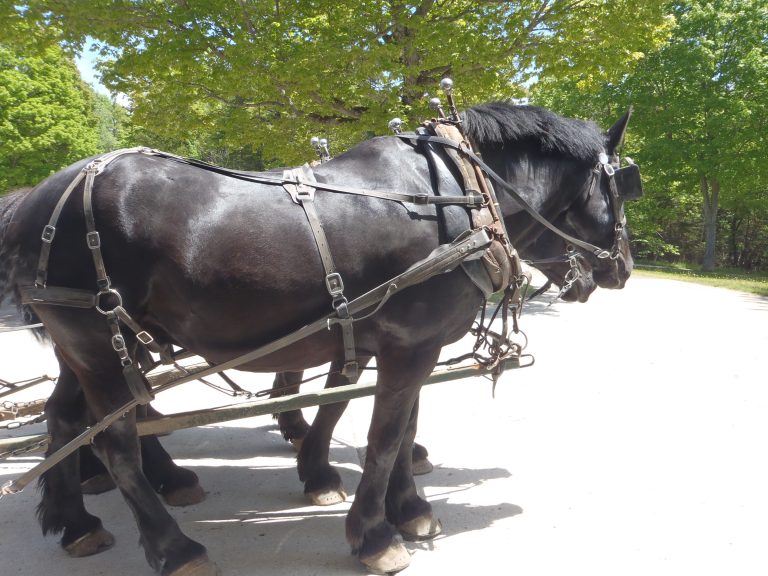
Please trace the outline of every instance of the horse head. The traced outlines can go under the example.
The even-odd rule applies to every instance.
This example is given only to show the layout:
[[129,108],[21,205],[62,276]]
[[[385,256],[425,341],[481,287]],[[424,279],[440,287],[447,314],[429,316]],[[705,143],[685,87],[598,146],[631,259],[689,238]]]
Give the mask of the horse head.
[[[519,253],[564,290],[563,299],[585,301],[597,286],[605,288],[623,288],[634,264],[629,249],[623,205],[625,200],[639,197],[642,192],[637,166],[621,169],[618,155],[630,116],[630,110],[605,133],[592,123],[561,117],[543,109],[525,106],[515,106],[503,102],[483,105],[469,110],[465,116],[468,133],[485,160],[510,187],[498,191],[499,201],[509,234]],[[560,231],[565,233],[565,237],[537,222],[525,208],[520,198]]]
[[[586,186],[555,222],[558,227],[575,238],[581,239],[603,249],[598,252],[565,243],[568,254],[577,254],[575,261],[580,270],[578,274],[582,282],[573,284],[575,289],[567,299],[585,301],[594,286],[612,289],[623,288],[633,268],[633,261],[629,246],[624,209],[624,201],[640,197],[642,193],[638,167],[632,165],[621,169],[618,151],[621,147],[631,114],[631,108],[603,136],[604,148],[587,179]],[[542,241],[552,244],[554,233],[548,233]],[[571,266],[570,261],[564,273],[568,274]],[[559,264],[560,273],[567,264]]]

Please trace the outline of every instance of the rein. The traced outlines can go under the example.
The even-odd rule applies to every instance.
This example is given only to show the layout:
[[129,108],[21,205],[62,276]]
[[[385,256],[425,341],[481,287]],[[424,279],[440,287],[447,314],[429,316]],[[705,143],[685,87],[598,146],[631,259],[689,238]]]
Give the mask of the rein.
[[[611,249],[607,250],[590,243],[574,237],[561,230],[549,222],[534,208],[509,184],[505,181],[493,170],[463,142],[459,143],[450,139],[423,134],[411,134],[399,133],[397,137],[409,140],[435,143],[455,150],[463,154],[480,167],[494,182],[504,189],[538,222],[568,242],[586,250],[601,259],[607,258],[616,259],[618,255],[618,244],[623,226],[618,230],[620,224],[617,219],[617,236]],[[613,175],[612,168],[607,164],[602,165],[610,167],[611,171],[605,170],[610,179]],[[618,204],[618,193],[616,192],[616,198],[612,205]],[[615,183],[611,190],[613,196],[615,188]]]

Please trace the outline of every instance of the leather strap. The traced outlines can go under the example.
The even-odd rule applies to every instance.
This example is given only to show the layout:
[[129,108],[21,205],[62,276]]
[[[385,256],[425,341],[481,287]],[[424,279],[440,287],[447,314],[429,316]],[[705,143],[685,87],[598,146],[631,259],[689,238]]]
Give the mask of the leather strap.
[[[93,160],[82,169],[60,197],[43,232],[41,252],[39,256],[35,287],[22,288],[22,302],[26,304],[37,303],[82,308],[94,308],[106,316],[113,334],[112,343],[125,368],[132,363],[125,350],[125,344],[119,329],[119,322],[124,322],[136,335],[138,340],[154,352],[159,354],[164,352],[151,335],[139,326],[122,306],[122,301],[118,292],[112,289],[102,254],[100,237],[96,227],[93,205],[93,187],[95,178],[107,165],[120,156],[133,153],[147,153],[147,148],[131,148],[113,151]],[[58,220],[63,209],[71,194],[84,177],[83,210],[86,227],[86,243],[91,252],[96,274],[98,291],[95,295],[89,291],[78,289],[47,286],[47,275],[49,258]],[[102,309],[102,299],[116,297],[118,304],[110,310]],[[130,389],[135,392],[136,377],[124,369]],[[116,342],[122,342],[122,348],[118,349]]]
[[444,123],[432,123],[428,125],[438,137],[453,142],[459,148],[442,146],[444,150],[462,175],[465,190],[482,196],[487,199],[483,206],[471,208],[472,223],[474,228],[486,227],[494,233],[494,241],[485,253],[482,260],[486,272],[492,283],[493,292],[497,292],[513,287],[513,292],[509,298],[518,306],[520,302],[520,293],[517,289],[517,284],[522,272],[518,254],[511,244],[504,223],[493,187],[479,168],[469,157],[459,154],[458,150],[465,149],[471,151],[471,144],[455,125]]
[[463,144],[457,143],[450,139],[422,134],[410,134],[402,133],[397,136],[406,140],[433,142],[457,150],[471,159],[497,184],[504,189],[538,222],[571,244],[578,246],[592,253],[599,258],[606,258],[610,256],[610,252],[591,243],[576,238],[564,232],[549,222],[540,214],[510,185],[497,174],[481,159]]
[[302,173],[297,173],[292,170],[285,170],[282,176],[276,176],[272,177],[262,174],[232,170],[220,167],[195,159],[187,158],[156,150],[142,149],[143,153],[149,154],[176,161],[229,177],[256,183],[275,185],[294,185],[309,184],[316,189],[349,194],[372,197],[421,205],[436,204],[441,205],[449,204],[473,206],[482,204],[483,200],[479,195],[439,197],[426,194],[407,194],[391,190],[370,190],[335,184],[318,182],[313,179],[309,181],[305,180]]
[[315,188],[305,182],[314,182],[314,177],[311,168],[305,166],[284,172],[284,179],[288,182],[283,186],[291,195],[294,201],[301,205],[308,219],[326,275],[325,280],[326,287],[332,299],[332,305],[337,314],[342,334],[345,362],[342,373],[351,383],[355,383],[359,377],[359,369],[356,359],[356,352],[353,327],[353,319],[348,309],[348,302],[344,294],[344,284],[341,276],[337,270],[330,250],[328,241],[314,203]]
[[57,222],[65,204],[76,187],[82,180],[85,175],[85,171],[80,171],[76,177],[65,190],[59,199],[52,213],[48,223],[44,228],[41,238],[42,242],[41,251],[39,257],[35,283],[38,288],[45,288],[47,282],[48,264],[53,240],[55,235]]
[[94,308],[96,305],[96,296],[92,291],[79,289],[50,286],[45,288],[33,287],[21,287],[20,291],[22,304],[26,305],[39,303],[43,304],[64,306],[78,308]]

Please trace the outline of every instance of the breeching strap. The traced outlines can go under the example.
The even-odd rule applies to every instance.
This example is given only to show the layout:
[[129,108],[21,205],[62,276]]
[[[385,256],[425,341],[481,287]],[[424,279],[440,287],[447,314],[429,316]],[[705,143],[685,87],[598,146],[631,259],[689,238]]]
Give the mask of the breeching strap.
[[[283,186],[289,193],[294,201],[301,205],[308,219],[321,259],[326,274],[325,281],[326,288],[332,299],[332,306],[337,315],[342,334],[345,363],[341,373],[352,383],[358,382],[359,372],[357,363],[353,327],[353,319],[349,312],[347,299],[344,295],[344,285],[343,280],[334,263],[327,238],[315,207],[315,188],[310,185],[305,181],[314,181],[314,177],[311,170],[307,167],[284,171],[284,178],[286,182]],[[290,182],[292,175],[298,183],[302,174],[306,178],[304,183],[296,184]]]

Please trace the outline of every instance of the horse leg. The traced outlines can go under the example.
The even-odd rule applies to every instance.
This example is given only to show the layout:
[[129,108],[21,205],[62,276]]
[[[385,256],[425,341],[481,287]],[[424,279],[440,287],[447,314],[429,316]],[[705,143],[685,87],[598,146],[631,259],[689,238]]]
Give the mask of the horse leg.
[[405,540],[421,540],[430,539],[438,535],[442,529],[439,520],[434,519],[430,504],[421,498],[418,494],[413,476],[413,467],[416,465],[412,457],[417,425],[419,400],[417,398],[414,404],[403,441],[390,477],[385,502],[387,520],[396,527]]
[[[188,506],[205,500],[205,493],[199,483],[199,479],[193,471],[176,465],[155,436],[145,436],[140,439],[141,447],[142,469],[155,490],[162,496],[166,504],[173,506]],[[80,448],[80,473],[82,493],[93,495],[102,493],[115,489],[116,485],[102,463],[94,454],[90,446],[85,446]]]
[[[200,485],[197,475],[192,471],[175,464],[170,456],[163,448],[156,436],[145,436],[140,439],[141,447],[142,469],[155,490],[162,496],[166,504],[173,506],[186,506],[199,503],[205,499],[205,493]],[[114,489],[116,485],[102,463],[94,454],[90,446],[85,446],[80,448],[80,472],[81,486],[83,494],[99,494]],[[136,407],[140,418],[145,416],[149,405]]]
[[[93,438],[92,444],[95,453],[106,467],[134,515],[148,562],[165,576],[187,575],[193,573],[197,576],[217,574],[217,568],[207,557],[205,548],[182,533],[177,523],[170,515],[141,469],[140,445],[136,424],[136,410],[131,410]],[[58,344],[65,342],[67,347],[59,346],[61,356],[77,377],[86,400],[89,416],[97,420],[103,418],[127,402],[131,397],[122,372],[122,368],[112,349],[110,334],[102,323],[81,323],[80,329],[74,333],[60,327],[55,316],[50,323],[49,332]],[[79,487],[79,476],[75,467],[73,475]]]
[[117,487],[104,466],[93,452],[90,446],[82,446],[79,450],[80,471],[81,489],[83,494],[94,495],[104,493]]
[[[205,548],[183,534],[177,524],[164,507],[153,487],[141,470],[139,441],[137,435],[135,411],[132,410],[100,434],[94,440],[94,451],[106,466],[133,513],[140,533],[140,542],[150,565],[165,576],[187,573],[193,566],[196,574],[218,574],[215,565],[208,560]],[[88,378],[93,385],[88,389],[93,390],[108,381],[105,374],[100,374],[97,378]],[[105,417],[107,410],[99,410],[97,417]],[[123,376],[118,372],[110,375],[113,380]]]
[[[314,505],[330,505],[343,502],[347,495],[343,487],[340,475],[329,462],[330,443],[334,428],[348,405],[348,401],[319,406],[316,416],[303,441],[297,457],[297,465],[299,477],[304,484],[304,493]],[[326,382],[326,389],[348,384],[348,379],[340,373],[343,363],[335,360],[331,365],[331,371]],[[366,359],[362,364],[363,367],[370,359]]]
[[[338,402],[319,406],[316,416],[303,441],[297,457],[297,463],[300,480],[305,484],[304,493],[314,505],[333,505],[344,501],[347,495],[337,471],[329,462],[329,449],[333,431],[349,402]],[[414,474],[425,474],[432,471],[433,467],[428,458],[427,448],[413,442],[412,458],[413,462],[412,469]],[[331,365],[331,371],[326,382],[326,389],[348,384],[347,378],[340,374],[343,365],[342,361],[334,361]],[[370,358],[363,358],[359,361],[361,370],[370,362]]]
[[192,505],[201,502],[205,499],[205,493],[199,483],[199,479],[195,472],[177,465],[160,443],[157,437],[153,435],[141,437],[140,444],[142,467],[145,475],[156,492],[161,495],[166,504],[179,507]]
[[[39,482],[43,499],[36,510],[44,534],[64,532],[60,544],[71,556],[80,557],[94,554],[110,548],[114,543],[114,537],[104,529],[99,518],[88,513],[85,508],[80,485],[79,454],[75,452],[42,475]],[[79,434],[85,428],[85,403],[77,377],[56,352],[60,366],[60,374],[54,390],[46,404],[45,412],[50,441],[46,456],[49,456]]]
[[[304,439],[310,427],[304,418],[301,410],[297,409],[279,413],[274,415],[284,439],[292,443],[296,450],[300,450]],[[303,372],[280,372],[275,375],[273,386],[270,398],[283,396],[298,393],[300,384],[303,378]]]
[[[440,350],[420,347],[418,352],[412,350],[388,351],[377,356],[379,370],[372,418],[369,430],[366,459],[362,477],[346,521],[346,533],[353,550],[368,569],[378,573],[396,572],[408,567],[410,556],[400,540],[397,528],[388,521],[385,501],[389,499],[392,516],[406,523],[414,508],[404,503],[410,500],[401,486],[394,486],[390,494],[389,483],[396,464],[398,468],[394,475],[395,480],[405,484],[404,477],[412,474],[410,462],[417,412],[413,410],[422,384],[435,366]],[[423,502],[416,513],[420,516],[431,514],[430,504]]]

